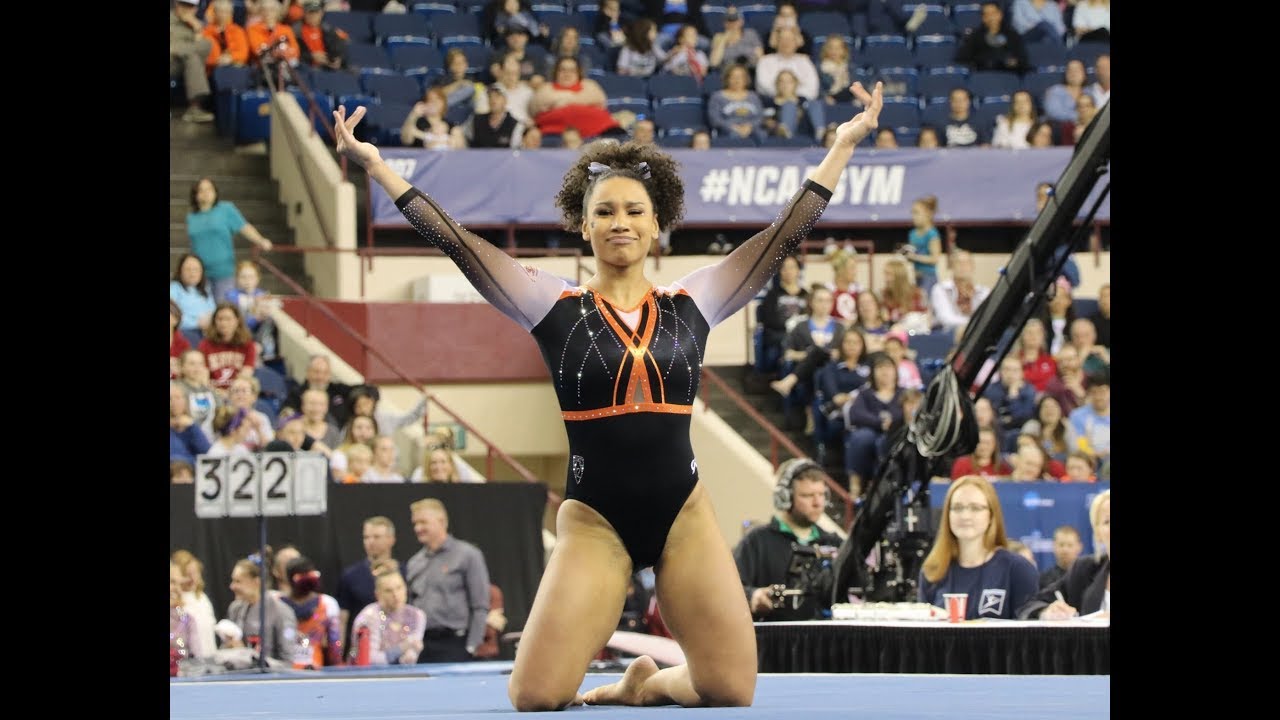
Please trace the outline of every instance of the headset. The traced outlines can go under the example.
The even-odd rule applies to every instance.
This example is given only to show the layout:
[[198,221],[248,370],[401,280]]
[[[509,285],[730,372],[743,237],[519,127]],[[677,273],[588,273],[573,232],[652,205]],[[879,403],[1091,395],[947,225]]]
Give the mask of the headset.
[[[791,510],[793,502],[792,489],[795,479],[803,472],[813,469],[826,473],[821,465],[808,458],[793,458],[786,461],[779,466],[779,476],[773,492],[773,505],[776,510],[787,511]],[[824,486],[829,501],[829,489]]]

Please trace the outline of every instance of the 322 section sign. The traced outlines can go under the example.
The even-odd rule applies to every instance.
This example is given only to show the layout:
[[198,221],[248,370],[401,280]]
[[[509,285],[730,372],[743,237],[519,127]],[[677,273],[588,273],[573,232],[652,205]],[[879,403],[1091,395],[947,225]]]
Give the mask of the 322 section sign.
[[199,518],[310,515],[321,515],[327,511],[327,460],[323,455],[309,453],[269,452],[216,457],[202,455],[197,458],[195,513]]

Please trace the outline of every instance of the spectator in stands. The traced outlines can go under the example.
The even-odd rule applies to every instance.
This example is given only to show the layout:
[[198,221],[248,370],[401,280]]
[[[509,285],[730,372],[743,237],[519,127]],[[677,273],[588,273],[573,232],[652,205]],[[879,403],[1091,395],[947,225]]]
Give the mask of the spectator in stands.
[[651,145],[655,144],[656,132],[656,127],[652,119],[641,117],[636,120],[631,129],[631,142],[638,145]]
[[737,7],[730,5],[724,15],[724,30],[712,37],[709,59],[710,65],[723,71],[734,65],[744,65],[749,69],[753,68],[764,54],[761,39],[754,29],[745,27],[745,22]]
[[663,71],[677,75],[693,77],[700,84],[708,71],[708,59],[705,53],[696,47],[699,39],[697,28],[691,24],[685,24],[677,31],[673,45],[665,55],[662,66]]
[[1070,324],[1070,341],[1076,348],[1082,359],[1082,369],[1086,375],[1109,369],[1110,361],[1110,354],[1108,349],[1097,342],[1097,333],[1092,321],[1087,318],[1074,318]]
[[1069,329],[1075,318],[1072,295],[1072,281],[1060,275],[1056,280],[1045,303],[1033,316],[1039,317],[1044,328],[1049,350],[1056,355],[1063,345],[1069,341]]
[[898,371],[898,384],[900,388],[923,390],[924,385],[920,371],[909,351],[909,336],[904,330],[892,330],[884,336],[884,351],[896,363]]
[[1013,0],[1011,27],[1020,34],[1024,43],[1034,43],[1042,41],[1050,41],[1061,45],[1066,37],[1066,29],[1061,10],[1057,2],[1050,0]]
[[191,462],[184,460],[171,459],[170,466],[170,472],[171,484],[194,484],[194,468]]
[[1048,148],[1053,147],[1057,144],[1054,132],[1053,126],[1050,122],[1043,120],[1037,120],[1027,132],[1025,140],[1028,148]]
[[212,42],[203,36],[204,25],[197,17],[198,0],[175,0],[170,16],[170,78],[182,78],[188,106],[181,118],[187,122],[211,122],[215,116],[202,107],[211,92],[206,71],[206,60],[211,52]]
[[301,398],[301,413],[303,417],[303,430],[307,435],[331,449],[337,448],[342,440],[342,434],[340,428],[328,419],[327,415],[329,407],[328,397],[324,391],[312,388],[303,391]]
[[1074,119],[1059,123],[1059,144],[1065,146],[1072,146],[1078,143],[1083,136],[1089,124],[1097,113],[1098,107],[1095,100],[1089,92],[1082,92],[1076,99],[1076,111]]
[[196,619],[195,630],[198,636],[197,646],[202,650],[195,656],[211,655],[217,648],[214,630],[214,626],[217,620],[210,598],[204,591],[205,583],[203,576],[203,563],[188,550],[180,549],[171,554],[171,563],[179,569],[180,576],[179,585],[182,595],[182,606]]
[[655,43],[658,33],[656,24],[648,18],[639,18],[630,22],[624,30],[625,40],[616,62],[616,74],[626,76],[647,77],[653,74],[666,57]]
[[819,610],[828,604],[829,598],[801,596],[798,609],[792,598],[775,595],[775,585],[795,589],[800,580],[791,573],[795,545],[812,548],[830,557],[841,544],[840,536],[821,529],[817,524],[824,514],[829,497],[826,473],[820,465],[806,458],[793,458],[779,465],[776,472],[773,499],[774,513],[768,524],[754,528],[743,536],[732,552],[753,619],[767,621],[812,620],[820,618]]
[[1085,88],[1087,78],[1085,64],[1080,59],[1069,59],[1065,67],[1063,82],[1051,86],[1045,91],[1043,101],[1044,112],[1047,119],[1056,123],[1061,123],[1074,120],[1076,116],[1076,101]]
[[265,650],[267,657],[287,663],[292,662],[297,630],[297,620],[293,611],[275,593],[267,593],[265,614],[267,630],[263,633],[260,623],[262,612],[258,606],[263,598],[262,570],[258,563],[250,559],[241,559],[234,565],[230,580],[230,587],[234,597],[227,610],[226,618],[237,626],[240,634],[222,637],[223,648],[251,647],[257,650]]
[[[852,100],[852,94],[849,90],[852,81],[850,74],[850,53],[847,45],[841,35],[833,33],[827,37],[821,49],[818,64],[820,83],[820,95],[824,102],[831,104],[838,102],[848,102]],[[877,143],[881,132],[892,132],[891,128],[885,127],[877,131]]]
[[1055,564],[1040,575],[1039,585],[1040,589],[1046,588],[1064,577],[1078,558],[1083,549],[1082,540],[1078,530],[1073,526],[1064,524],[1056,528],[1053,535],[1053,551]]
[[334,450],[330,458],[330,464],[336,478],[345,476],[348,466],[347,452],[354,446],[358,445],[363,446],[371,452],[373,440],[379,435],[379,427],[374,417],[366,415],[353,414],[343,431],[341,443]]
[[395,413],[380,402],[380,390],[374,385],[364,384],[353,387],[348,395],[347,404],[351,415],[365,415],[374,418],[377,426],[381,431],[389,434],[411,425],[420,420],[425,412],[427,399],[424,394],[412,408],[404,413]]
[[346,469],[342,473],[331,469],[337,482],[345,484],[356,484],[361,483],[365,473],[372,467],[373,457],[373,451],[369,446],[362,444],[355,444],[346,449],[345,455]]
[[565,127],[574,126],[585,140],[602,134],[617,135],[624,132],[606,109],[606,94],[596,81],[583,77],[578,60],[573,57],[560,57],[555,64],[554,81],[536,89],[529,110],[542,134],[560,134]]
[[[1110,489],[1097,494],[1090,505],[1090,518],[1093,534],[1094,554],[1079,556],[1063,577],[1046,587],[1019,607],[1017,617],[1021,619],[1059,620],[1102,611],[1109,617],[1110,597],[1110,576],[1109,565],[1110,543]],[[1062,599],[1056,599],[1060,592]]]
[[201,260],[213,289],[213,300],[222,301],[235,286],[235,260],[234,239],[238,234],[256,245],[263,251],[271,251],[272,243],[244,218],[233,202],[220,200],[218,189],[212,179],[203,176],[193,184],[190,193],[191,212],[185,218],[186,229],[194,252]]
[[507,112],[521,125],[521,131],[533,125],[528,109],[534,92],[529,84],[521,80],[520,57],[513,52],[509,51],[500,55],[499,61],[491,66],[491,71],[497,81],[493,84],[502,88],[505,96]]
[[1096,458],[1086,451],[1079,449],[1074,449],[1067,455],[1065,463],[1066,473],[1059,479],[1063,482],[1078,482],[1095,483],[1098,479],[1095,472],[1098,465]]
[[783,346],[783,369],[786,374],[780,379],[769,383],[773,389],[785,398],[789,398],[799,405],[804,405],[812,398],[814,373],[838,355],[845,329],[844,325],[830,314],[835,301],[832,291],[824,285],[815,282],[809,290],[808,315],[789,327]]
[[170,379],[176,379],[179,374],[179,359],[182,353],[190,348],[190,343],[185,336],[179,329],[182,319],[182,311],[171,297],[170,304],[170,332],[171,336],[170,351]]
[[803,315],[808,305],[809,293],[800,282],[800,264],[797,256],[788,256],[782,260],[775,277],[759,306],[760,338],[756,353],[756,370],[763,375],[772,376],[779,371],[783,352],[783,346],[791,319]]
[[969,252],[956,249],[948,259],[952,278],[938,283],[930,292],[931,310],[936,321],[943,330],[951,332],[966,325],[973,313],[990,293],[990,289],[974,282],[974,264],[972,256]]
[[591,68],[590,59],[583,53],[579,41],[580,37],[578,29],[572,25],[564,25],[550,47],[550,52],[545,61],[543,72],[546,77],[554,79],[559,71],[559,61],[566,58],[575,60],[580,77],[586,77],[587,73]]
[[426,450],[421,467],[416,468],[410,478],[410,482],[433,482],[456,483],[461,481],[450,452],[444,448],[437,447]]
[[334,425],[343,426],[351,413],[348,398],[352,388],[344,383],[332,381],[332,373],[329,359],[326,355],[318,354],[309,358],[303,384],[292,389],[282,405],[280,417],[287,417],[300,411],[302,394],[307,389],[323,390],[329,398],[329,416]]
[[542,133],[536,125],[530,125],[525,130],[521,143],[521,148],[526,149],[540,149],[542,146]]
[[964,88],[957,87],[952,89],[949,95],[949,113],[943,131],[946,147],[971,147],[986,146],[990,144],[990,128],[978,125],[972,115],[972,98],[970,92]]
[[251,451],[243,442],[249,428],[245,421],[246,411],[227,405],[221,405],[214,413],[213,426],[215,439],[206,454],[212,457],[218,457],[246,455]]
[[360,651],[353,636],[362,629],[368,630],[369,656],[370,665],[416,664],[424,647],[422,634],[426,627],[427,619],[423,610],[408,603],[408,590],[403,576],[398,571],[386,571],[377,576],[375,584],[376,601],[364,605],[352,623],[353,635],[349,656],[354,663]]
[[857,328],[851,328],[846,330],[841,340],[839,354],[833,361],[821,367],[815,374],[815,384],[814,431],[813,436],[820,464],[826,465],[828,448],[842,443],[844,424],[844,409],[856,392],[864,386],[871,374],[865,338]]
[[1035,557],[1028,546],[1017,540],[1010,539],[1006,545],[1006,549],[1015,554],[1025,559],[1036,567],[1036,562]]
[[409,601],[427,614],[427,628],[423,637],[425,646],[418,662],[457,662],[470,660],[483,640],[489,608],[489,574],[483,554],[475,545],[450,535],[447,509],[438,499],[422,499],[410,505],[414,534],[423,547],[408,560],[405,574],[409,587]]
[[1007,23],[1000,3],[993,0],[988,0],[981,5],[981,27],[968,32],[961,40],[956,55],[957,63],[969,65],[974,71],[1005,71],[1021,74],[1029,67],[1026,49],[1022,37]]
[[300,49],[297,37],[286,20],[285,10],[278,0],[262,0],[261,7],[263,23],[246,26],[250,47],[251,57],[256,59],[261,66],[264,80],[272,84],[281,65],[292,67],[298,64],[300,56]]
[[1025,381],[1021,360],[1013,355],[1005,355],[1000,364],[998,378],[989,384],[983,396],[989,399],[996,414],[1000,427],[1005,434],[1005,444],[1001,450],[1008,452],[1013,451],[1015,437],[1025,423],[1034,417],[1036,393],[1034,387]]
[[884,265],[884,286],[881,292],[882,313],[891,324],[906,320],[913,313],[928,313],[928,308],[925,294],[922,289],[912,282],[906,262],[900,258],[890,258]]
[[883,350],[883,336],[892,328],[885,318],[879,296],[874,290],[864,289],[856,298],[857,316],[852,326],[861,330],[866,338],[868,350],[872,352],[878,352]]
[[238,307],[249,330],[260,347],[260,358],[265,363],[278,357],[278,349],[277,330],[271,313],[281,307],[280,299],[271,295],[260,287],[260,274],[257,266],[252,260],[242,260],[237,265],[235,277],[236,287],[227,293],[225,299]]
[[200,644],[198,622],[192,614],[185,608],[180,588],[181,573],[178,567],[170,562],[170,677],[179,676],[180,662],[204,654]]
[[1029,147],[1028,134],[1032,127],[1037,121],[1033,98],[1027,90],[1018,90],[1013,94],[1009,112],[997,115],[991,146],[1000,148],[1025,149]]
[[503,44],[501,48],[494,50],[489,59],[491,68],[508,56],[516,58],[517,73],[516,78],[521,81],[525,81],[535,87],[543,82],[542,68],[535,61],[535,56],[528,51],[529,34],[524,28],[512,27],[503,36]]
[[207,452],[210,447],[210,440],[208,435],[194,419],[191,412],[191,400],[189,392],[181,382],[171,380],[170,387],[171,396],[170,417],[171,433],[170,460],[186,462],[194,466],[196,457]]
[[1067,425],[1064,414],[1058,401],[1051,396],[1045,395],[1038,400],[1036,407],[1036,416],[1021,427],[1021,434],[1030,434],[1038,438],[1042,447],[1052,460],[1060,464],[1066,461],[1069,449],[1067,442]]
[[977,443],[972,453],[957,458],[953,463],[949,477],[956,479],[969,475],[979,475],[989,480],[993,480],[1009,476],[1012,470],[999,451],[996,431],[989,427],[981,427],[978,431]]
[[184,333],[189,341],[194,337],[199,337],[209,327],[216,305],[213,288],[205,276],[204,264],[197,255],[189,253],[183,255],[179,260],[176,271],[170,285],[170,300],[178,309],[178,329]]
[[1087,91],[1094,101],[1096,107],[1100,109],[1109,99],[1110,93],[1110,54],[1104,53],[1098,56],[1095,61],[1095,75],[1096,81],[1088,86]]
[[[691,138],[691,149],[696,150],[707,150],[711,149],[711,136],[706,130],[697,130]],[[664,245],[664,254],[669,254],[670,248],[670,244]]]
[[623,11],[619,0],[603,0],[595,17],[593,35],[598,47],[606,51],[623,47],[626,41],[626,35],[624,29],[630,19]]
[[298,621],[297,628],[299,634],[309,639],[309,657],[295,656],[293,661],[295,669],[318,669],[324,666],[341,665],[344,653],[341,635],[340,610],[336,598],[322,592],[321,574],[314,562],[305,556],[300,555],[287,563],[285,575],[289,584],[288,592],[280,597],[292,610]]
[[1057,375],[1056,361],[1047,349],[1044,326],[1041,320],[1033,317],[1028,319],[1022,330],[1019,340],[1014,349],[1023,365],[1024,377],[1035,389],[1038,394],[1043,393],[1051,379]]
[[908,243],[902,247],[903,256],[911,262],[916,276],[916,284],[920,289],[925,298],[929,297],[933,286],[937,283],[937,269],[942,257],[942,240],[934,223],[938,206],[938,198],[934,195],[925,195],[913,201],[911,207],[912,228],[908,233]]
[[[797,83],[796,94],[806,99],[814,99],[819,97],[820,87],[818,72],[811,59],[807,56],[798,52],[801,40],[799,30],[792,27],[784,27],[775,31],[778,38],[777,52],[762,56],[756,67],[756,87],[758,92],[767,98],[778,95],[778,76],[785,71],[790,71]],[[824,127],[820,122],[816,127]]]
[[798,85],[795,75],[789,70],[782,70],[776,77],[773,95],[764,97],[764,119],[761,125],[768,135],[786,138],[801,137],[810,137],[823,130],[822,119],[824,110],[822,101],[808,101],[797,94]]
[[254,407],[260,393],[260,384],[254,376],[235,378],[228,389],[228,404],[235,409],[245,411],[244,421],[247,431],[241,442],[252,451],[261,451],[275,436],[271,421],[266,414]]
[[210,384],[224,397],[235,377],[252,377],[256,366],[257,348],[237,305],[222,300],[216,307],[210,327],[206,330],[205,337],[199,344],[198,348],[205,356],[210,375]]
[[[1072,23],[1076,42],[1109,42],[1110,12],[1110,0],[1079,0],[1074,4],[1075,8]],[[1109,94],[1109,84],[1107,89]]]
[[1057,400],[1064,414],[1068,414],[1085,402],[1087,394],[1084,385],[1084,375],[1079,350],[1068,342],[1054,356],[1057,375],[1046,383],[1044,394]]
[[899,146],[896,134],[892,128],[886,127],[882,127],[876,131],[874,147],[881,149],[897,149]]
[[468,59],[461,49],[455,47],[447,51],[444,63],[446,75],[440,79],[437,85],[445,94],[447,105],[446,112],[459,112],[457,108],[465,108],[473,114],[485,114],[489,112],[488,97],[483,84],[470,77],[468,71]]
[[1110,401],[1109,370],[1103,370],[1087,374],[1087,403],[1071,411],[1068,422],[1068,443],[1071,448],[1083,450],[1094,456],[1100,464],[1110,458]]
[[1036,482],[1057,480],[1057,476],[1050,469],[1050,459],[1035,437],[1019,433],[1016,451],[1009,458],[1012,470],[1007,479],[1014,482]]
[[492,22],[489,33],[491,41],[495,42],[500,37],[515,29],[521,30],[528,36],[532,38],[544,38],[549,35],[549,29],[545,23],[540,23],[532,12],[530,6],[521,0],[496,0],[490,5],[499,9],[492,11]]
[[[362,524],[362,544],[366,556],[343,569],[337,584],[335,595],[338,602],[340,623],[344,645],[351,648],[353,656],[356,648],[354,642],[350,641],[353,616],[378,599],[375,587],[375,570],[385,565],[387,571],[399,573],[401,569],[399,563],[392,554],[396,541],[394,522],[385,516],[373,516],[365,519]],[[419,623],[419,633],[423,626]]]
[[400,483],[407,482],[397,467],[398,459],[397,449],[393,438],[387,435],[381,435],[374,440],[373,460],[370,468],[361,476],[360,481],[367,483]]
[[473,148],[517,148],[523,133],[523,127],[517,119],[508,112],[505,89],[498,83],[493,83],[487,88],[488,102],[488,113],[474,113],[464,131],[469,146]]
[[204,432],[207,438],[213,438],[213,413],[219,403],[219,399],[214,389],[209,383],[209,374],[204,355],[198,350],[193,349],[185,352],[180,359],[180,376],[178,380],[184,387],[190,399],[189,413],[194,421]]
[[870,360],[872,371],[870,384],[859,391],[848,409],[846,420],[848,430],[845,437],[845,458],[844,463],[850,494],[855,497],[861,494],[864,479],[872,478],[876,468],[877,458],[883,454],[883,441],[891,427],[903,419],[902,390],[897,383],[898,371],[895,363],[886,353],[876,353]]
[[1095,328],[1097,344],[1105,348],[1109,351],[1110,347],[1110,283],[1105,283],[1099,287],[1097,302],[1097,310],[1087,318],[1092,322]]
[[833,281],[830,286],[834,296],[833,315],[841,320],[846,327],[850,326],[856,318],[856,299],[861,290],[860,284],[856,281],[857,267],[857,253],[851,244],[845,248],[836,250],[828,257],[833,271]]
[[917,139],[917,148],[926,149],[936,149],[940,147],[939,139],[937,129],[931,126],[921,126],[920,134]]
[[214,0],[209,6],[214,18],[204,27],[203,36],[211,42],[211,48],[206,59],[207,72],[211,74],[216,67],[229,66],[244,66],[248,64],[250,54],[248,37],[245,28],[235,23],[233,19],[234,6],[231,0]]
[[461,128],[454,125],[445,118],[448,103],[445,91],[440,86],[434,86],[427,89],[424,94],[424,100],[415,103],[403,122],[401,130],[401,143],[407,147],[420,147],[435,150],[457,149],[466,147],[466,142]]
[[345,68],[348,64],[349,35],[343,30],[323,21],[325,10],[321,0],[305,0],[302,4],[303,13],[300,21],[294,23],[293,30],[299,42],[300,60],[303,65],[334,70]]
[[750,72],[745,66],[732,65],[724,72],[724,87],[711,95],[707,114],[710,125],[722,135],[731,137],[754,138],[760,135],[764,109],[759,96],[750,90]]
[[999,499],[991,483],[979,475],[967,475],[952,482],[944,500],[938,533],[921,569],[918,588],[918,600],[945,608],[944,593],[967,592],[966,619],[991,618],[1013,619],[1019,607],[1033,596],[1039,586],[1036,567],[1004,548],[1008,540]]
[[805,47],[809,45],[808,39],[800,28],[798,21],[799,13],[796,3],[792,0],[783,0],[776,5],[776,12],[770,30],[768,41],[768,48],[776,51],[780,49],[781,37],[786,30],[795,30],[797,39],[797,47]]

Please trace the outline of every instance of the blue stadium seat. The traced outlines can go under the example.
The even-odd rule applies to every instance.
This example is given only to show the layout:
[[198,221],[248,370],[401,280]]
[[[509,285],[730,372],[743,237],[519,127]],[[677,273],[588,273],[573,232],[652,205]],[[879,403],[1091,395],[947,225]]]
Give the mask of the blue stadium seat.
[[[883,82],[883,95],[888,96],[908,96],[915,97],[918,93],[918,70],[913,66],[901,67],[881,66],[872,82],[879,81]],[[867,87],[874,87],[873,84]]]
[[900,35],[871,35],[863,39],[861,54],[854,57],[854,61],[861,66],[871,66],[875,67],[888,66],[914,66],[915,61],[907,45],[906,38]]
[[[590,0],[586,2],[576,2],[573,4],[574,10],[574,14],[583,18],[585,22],[593,26],[597,15],[599,11],[599,2],[596,0]],[[704,18],[707,11],[706,6],[703,8]]]
[[914,50],[915,64],[920,67],[943,66],[953,63],[957,47],[955,36],[948,34],[932,34],[930,35],[917,35],[915,39],[915,46]]
[[607,97],[648,97],[648,93],[645,79],[640,77],[619,75],[612,73],[606,73],[605,75],[597,79]]
[[723,78],[719,70],[712,70],[703,78],[702,88],[703,94],[708,97],[713,93],[723,88]]
[[767,136],[760,143],[761,147],[768,148],[783,148],[812,147],[819,144],[812,137],[802,133],[798,135],[788,138],[773,136]]
[[708,33],[712,36],[723,31],[725,23],[724,19],[727,7],[723,5],[710,5],[704,4],[701,9],[703,23]]
[[[925,4],[927,13],[925,19],[913,34],[917,36],[923,35],[948,34],[954,34],[954,27],[942,4]],[[903,4],[903,11],[908,18],[920,3]]]
[[861,107],[857,107],[851,102],[838,102],[825,107],[825,120],[827,124],[834,123],[838,125],[851,120],[857,113],[861,111]]
[[492,0],[455,0],[461,14],[464,13],[476,15],[482,14],[486,6],[491,4]]
[[706,128],[705,114],[701,105],[660,105],[655,108],[654,117],[655,126],[663,130],[670,130],[674,128],[689,129],[693,130]]
[[1044,95],[1048,88],[1063,81],[1061,72],[1031,72],[1023,75],[1021,87],[1031,93],[1038,108],[1042,106]]
[[422,99],[422,88],[416,79],[397,75],[364,75],[361,80],[366,93],[378,97],[382,104],[395,103],[412,104]]
[[463,45],[483,45],[481,29],[476,15],[467,13],[461,13],[456,15],[442,15],[435,18],[432,24],[437,38],[441,47],[447,49],[454,46]]
[[384,38],[382,44],[385,51],[389,54],[395,49],[403,47],[434,47],[434,43],[430,37],[425,35],[395,35]]
[[450,15],[457,14],[458,8],[454,5],[450,3],[438,2],[414,2],[410,8],[411,12],[421,15],[429,21],[435,17],[441,15]]
[[879,120],[879,125],[894,128],[896,133],[897,128],[920,128],[920,111],[917,98],[913,96],[884,97],[884,103]]
[[1067,53],[1069,59],[1078,59],[1082,61],[1087,69],[1091,72],[1098,56],[1102,54],[1110,54],[1109,42],[1086,42],[1076,44]]
[[221,135],[230,135],[236,126],[237,94],[254,87],[255,81],[253,70],[247,67],[225,66],[217,66],[214,71],[211,81],[211,88],[214,92],[214,108],[217,132]]
[[639,115],[649,115],[653,113],[653,108],[648,98],[631,96],[617,97],[611,96],[606,99],[607,110],[611,113],[629,111]]
[[945,358],[947,354],[954,345],[954,334],[946,331],[938,331],[927,334],[910,335],[909,344],[911,350],[915,351],[918,365],[920,360],[933,358],[940,359]]
[[926,104],[932,103],[936,99],[940,99],[945,102],[954,88],[959,87],[968,88],[968,69],[961,66],[945,66],[941,68],[932,68],[920,78],[918,92],[925,100]]
[[351,43],[373,43],[375,39],[372,27],[372,19],[375,13],[360,11],[343,12],[335,11],[324,13],[324,21],[337,28],[344,30],[348,35]]
[[270,133],[270,104],[271,94],[265,90],[245,90],[236,97],[236,114],[235,137],[238,144],[266,141]]
[[[327,141],[329,140],[329,132],[326,128],[332,123],[333,102],[331,97],[325,93],[312,92],[311,97],[315,102],[318,112],[313,118],[313,124],[318,135]],[[305,93],[300,88],[294,88],[290,91],[304,114],[310,115],[310,102]]]
[[956,35],[961,35],[970,30],[975,30],[981,27],[981,5],[977,3],[952,4],[951,11],[951,20],[956,29]]
[[486,76],[488,68],[487,63],[491,51],[487,47],[480,45],[464,44],[456,46],[463,54],[467,61],[468,69],[468,75],[474,79],[479,80]]
[[842,13],[829,11],[817,11],[803,14],[799,17],[798,24],[802,31],[812,38],[834,34],[850,36],[852,31],[846,15]]
[[445,114],[445,120],[452,125],[461,125],[467,121],[472,115],[474,111],[473,106],[469,103],[461,103],[448,107]]
[[394,66],[386,51],[383,47],[374,45],[351,43],[348,47],[348,59],[351,67],[358,69],[371,68],[384,68],[390,71]]
[[921,126],[931,126],[938,130],[940,142],[945,142],[945,138],[942,136],[943,130],[949,121],[949,107],[946,102],[927,105],[921,114]]
[[648,92],[656,103],[681,99],[696,98],[701,102],[702,96],[702,91],[696,80],[689,76],[684,76],[667,73],[659,73],[650,77],[648,81]]
[[314,91],[324,93],[335,97],[343,95],[358,94],[363,92],[358,79],[355,75],[344,72],[334,72],[322,71],[314,74],[311,79],[310,84]]
[[1013,72],[993,71],[975,71],[969,77],[968,87],[973,96],[980,103],[985,102],[985,98],[1007,98],[1018,89],[1021,81],[1019,76]]
[[372,22],[372,26],[375,37],[379,40],[394,36],[425,36],[430,37],[432,33],[432,24],[422,15],[414,13],[394,14],[381,13],[374,16]]
[[742,137],[735,135],[717,135],[711,139],[712,148],[754,148],[758,146],[754,137]]
[[424,68],[442,70],[444,65],[442,53],[436,47],[419,45],[399,45],[389,50],[392,63],[402,72],[412,68]]
[[1067,50],[1061,42],[1054,40],[1026,44],[1029,67],[1036,68],[1064,67],[1067,60]]
[[394,147],[401,147],[400,130],[411,109],[411,105],[403,104],[390,104],[385,103],[369,107],[365,121],[368,125],[369,136],[367,141],[376,145]]
[[1098,300],[1095,298],[1073,298],[1072,304],[1072,308],[1076,317],[1089,317],[1096,314],[1098,310]]
[[414,78],[425,93],[425,89],[435,84],[444,76],[445,72],[442,67],[436,67],[432,68],[424,67],[412,67],[404,70],[402,74],[406,77]]

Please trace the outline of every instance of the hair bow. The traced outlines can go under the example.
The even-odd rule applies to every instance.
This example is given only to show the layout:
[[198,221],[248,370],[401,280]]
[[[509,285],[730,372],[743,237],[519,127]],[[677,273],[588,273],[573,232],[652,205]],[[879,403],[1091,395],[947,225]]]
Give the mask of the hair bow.
[[609,166],[598,162],[591,162],[588,167],[588,173],[592,176],[598,176],[613,169]]
[[643,179],[647,180],[651,179],[651,172],[648,162],[643,161],[638,163],[635,169],[640,174]]

